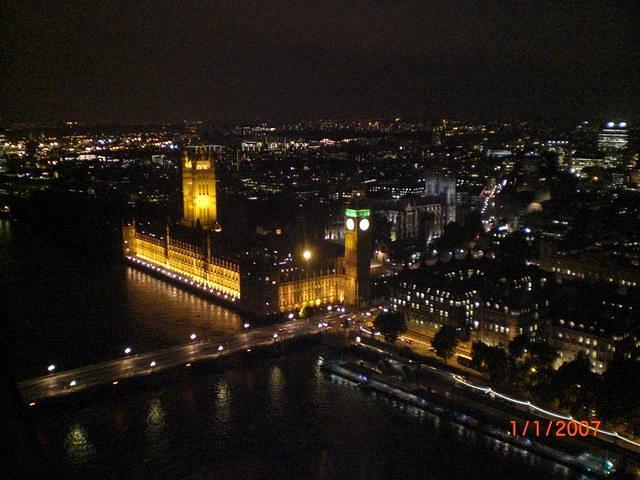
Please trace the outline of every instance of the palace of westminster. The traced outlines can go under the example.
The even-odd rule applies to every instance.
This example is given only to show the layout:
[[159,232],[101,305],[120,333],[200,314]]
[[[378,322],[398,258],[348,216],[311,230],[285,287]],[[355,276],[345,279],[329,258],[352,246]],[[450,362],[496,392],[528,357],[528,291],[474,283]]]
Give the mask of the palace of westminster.
[[164,225],[164,229],[153,232],[146,231],[134,222],[123,227],[123,246],[125,259],[134,265],[144,267],[164,276],[185,283],[256,316],[265,316],[297,311],[304,307],[341,304],[351,306],[367,304],[369,298],[369,275],[372,252],[371,213],[364,199],[357,193],[345,213],[344,253],[339,249],[325,252],[320,245],[285,255],[273,249],[245,249],[224,237],[223,228],[218,222],[217,207],[215,161],[214,154],[203,147],[187,147],[182,154],[183,219],[181,223]]

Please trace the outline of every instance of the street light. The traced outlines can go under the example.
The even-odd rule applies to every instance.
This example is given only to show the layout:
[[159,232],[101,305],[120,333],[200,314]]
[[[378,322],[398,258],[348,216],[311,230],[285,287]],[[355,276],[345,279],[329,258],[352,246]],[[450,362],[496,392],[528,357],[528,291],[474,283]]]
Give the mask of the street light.
[[75,387],[77,383],[76,380],[72,380],[70,383],[71,388],[72,387]]
[[190,338],[192,341],[196,339],[197,337],[198,336],[194,333],[193,332],[190,336]]
[[245,329],[247,329],[251,326],[250,325],[248,322],[245,322],[243,326],[244,326]]
[[311,259],[312,255],[310,250],[306,249],[303,252],[303,256],[304,260],[308,261]]
[[56,365],[54,364],[50,364],[47,368],[47,369],[49,372],[53,372],[56,368]]
[[129,347],[126,347],[124,350],[125,355],[129,355],[132,351],[133,350]]
[[218,351],[222,351],[223,350],[223,346],[221,345],[218,347]]
[[151,361],[150,363],[150,367],[154,367],[156,366],[156,362],[155,361]]

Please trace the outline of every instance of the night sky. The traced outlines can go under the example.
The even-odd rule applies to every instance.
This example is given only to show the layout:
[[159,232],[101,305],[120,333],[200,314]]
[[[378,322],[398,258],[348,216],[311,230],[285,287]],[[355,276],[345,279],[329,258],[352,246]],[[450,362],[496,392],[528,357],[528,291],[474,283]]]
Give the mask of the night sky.
[[640,112],[640,1],[441,1],[437,2],[371,1],[214,2],[164,1],[12,2],[0,1],[0,120],[46,122],[66,120],[106,123],[139,123],[203,119],[221,123],[259,120],[274,121],[328,117],[455,116],[459,118],[579,119],[618,118],[634,120]]

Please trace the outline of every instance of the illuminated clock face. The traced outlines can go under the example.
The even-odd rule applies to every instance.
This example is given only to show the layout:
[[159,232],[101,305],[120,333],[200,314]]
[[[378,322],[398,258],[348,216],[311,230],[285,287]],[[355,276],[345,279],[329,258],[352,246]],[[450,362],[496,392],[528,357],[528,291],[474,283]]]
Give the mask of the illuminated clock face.
[[360,219],[359,226],[362,231],[366,231],[369,228],[370,224],[369,220],[365,218],[361,220]]
[[354,219],[350,218],[349,217],[346,221],[346,225],[347,229],[351,231],[354,230],[355,226],[355,224]]

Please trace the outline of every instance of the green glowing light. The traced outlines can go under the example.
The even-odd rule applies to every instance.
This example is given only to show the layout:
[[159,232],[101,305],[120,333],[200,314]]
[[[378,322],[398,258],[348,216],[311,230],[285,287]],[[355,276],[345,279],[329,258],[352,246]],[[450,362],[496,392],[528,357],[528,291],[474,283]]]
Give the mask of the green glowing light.
[[349,217],[357,217],[362,218],[371,216],[370,215],[370,209],[364,209],[358,210],[347,208],[345,212],[345,215]]

